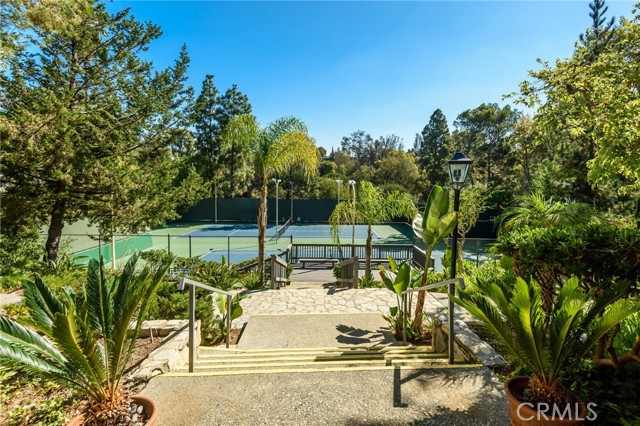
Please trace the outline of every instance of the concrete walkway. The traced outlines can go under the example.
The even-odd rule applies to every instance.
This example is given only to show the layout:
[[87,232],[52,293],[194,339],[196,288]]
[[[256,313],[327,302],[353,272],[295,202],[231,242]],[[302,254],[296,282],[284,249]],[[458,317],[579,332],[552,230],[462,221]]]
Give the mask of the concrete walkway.
[[385,346],[396,343],[396,339],[390,331],[388,325],[379,313],[353,313],[351,314],[304,314],[282,315],[253,315],[247,325],[237,346],[238,349],[295,348],[377,346]]
[[508,405],[500,383],[488,369],[475,369],[402,371],[398,370],[357,372],[255,375],[207,377],[169,377],[159,376],[153,379],[141,393],[154,399],[159,404],[159,426],[262,425],[334,425],[357,426],[390,425],[483,426],[509,426]]

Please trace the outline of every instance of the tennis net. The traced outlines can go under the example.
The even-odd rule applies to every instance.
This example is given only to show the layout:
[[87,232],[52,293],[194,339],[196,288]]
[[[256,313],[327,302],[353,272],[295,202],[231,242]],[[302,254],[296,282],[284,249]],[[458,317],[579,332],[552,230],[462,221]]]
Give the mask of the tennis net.
[[284,225],[277,230],[276,235],[273,236],[270,240],[278,239],[281,236],[286,232],[288,228],[291,224],[291,218],[289,218],[284,224]]

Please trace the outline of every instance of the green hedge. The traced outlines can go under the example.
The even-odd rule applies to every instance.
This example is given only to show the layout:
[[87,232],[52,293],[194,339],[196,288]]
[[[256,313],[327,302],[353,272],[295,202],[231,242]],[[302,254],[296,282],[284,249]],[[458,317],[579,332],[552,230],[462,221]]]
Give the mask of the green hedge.
[[520,276],[532,276],[539,282],[549,288],[562,284],[565,279],[573,275],[580,277],[587,288],[606,288],[612,281],[627,280],[637,284],[640,275],[640,231],[632,229],[622,229],[609,225],[588,225],[579,227],[555,228],[523,228],[502,236],[495,247],[498,252],[513,258],[514,271]]

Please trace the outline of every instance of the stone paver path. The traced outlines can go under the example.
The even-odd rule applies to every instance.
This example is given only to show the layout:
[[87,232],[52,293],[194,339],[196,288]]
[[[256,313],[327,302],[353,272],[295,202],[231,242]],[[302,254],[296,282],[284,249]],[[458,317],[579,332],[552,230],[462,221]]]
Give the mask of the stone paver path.
[[[250,293],[250,297],[242,301],[243,315],[234,321],[234,326],[239,328],[249,321],[250,315],[265,314],[335,314],[358,313],[371,313],[388,314],[390,307],[397,306],[397,300],[395,295],[386,289],[347,289],[325,288],[307,288],[303,289],[291,289],[267,290]],[[425,312],[432,313],[446,309],[446,305],[439,299],[427,293],[425,304]]]

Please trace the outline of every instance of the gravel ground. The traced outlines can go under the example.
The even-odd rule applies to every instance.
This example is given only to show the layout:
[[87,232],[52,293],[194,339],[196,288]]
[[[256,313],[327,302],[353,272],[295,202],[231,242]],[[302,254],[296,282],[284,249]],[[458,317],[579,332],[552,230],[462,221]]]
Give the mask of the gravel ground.
[[141,394],[154,398],[160,407],[158,426],[263,425],[337,425],[360,426],[376,425],[509,426],[507,401],[500,382],[487,368],[452,370],[385,371],[258,375],[211,377],[155,377]]

